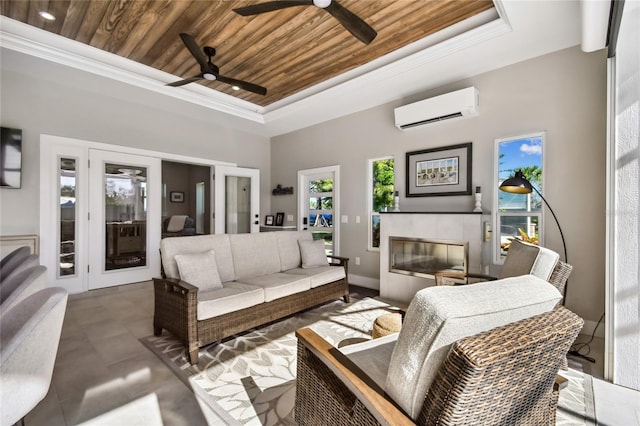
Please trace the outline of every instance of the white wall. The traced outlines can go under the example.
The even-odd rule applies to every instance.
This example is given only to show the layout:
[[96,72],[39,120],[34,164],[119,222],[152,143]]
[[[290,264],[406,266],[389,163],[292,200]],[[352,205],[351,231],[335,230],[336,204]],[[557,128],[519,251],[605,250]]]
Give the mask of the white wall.
[[[271,180],[286,186],[295,186],[297,170],[332,165],[341,165],[342,215],[347,215],[350,222],[341,225],[341,256],[362,258],[360,267],[350,262],[350,273],[373,279],[379,278],[379,252],[367,252],[366,169],[368,159],[394,155],[396,160],[396,187],[401,193],[400,206],[403,211],[454,210],[473,210],[473,196],[461,196],[405,198],[405,153],[410,151],[473,141],[473,186],[480,185],[483,189],[483,206],[486,211],[492,208],[493,189],[494,139],[546,130],[545,161],[545,196],[552,205],[563,227],[568,246],[569,260],[575,267],[569,283],[567,306],[586,319],[595,323],[604,310],[605,222],[606,58],[604,52],[585,54],[575,47],[516,64],[405,99],[273,138]],[[480,93],[480,115],[403,132],[394,127],[393,109],[398,106],[465,87],[476,86]],[[545,245],[562,253],[562,243],[552,217],[548,212],[545,216]],[[272,210],[296,215],[295,197],[272,197]],[[578,185],[566,185],[574,177],[580,180]],[[356,214],[364,220],[355,224]]]
[[21,54],[2,48],[0,121],[2,126],[23,129],[23,177],[21,189],[0,189],[0,235],[37,234],[39,229],[39,147],[40,133],[98,142],[236,163],[240,166],[261,169],[261,211],[270,211],[270,156],[269,139],[235,129],[225,124],[225,118],[201,107],[39,59],[35,68]]
[[611,246],[607,313],[608,323],[607,345],[608,365],[607,377],[617,384],[640,390],[640,202],[640,30],[638,24],[640,20],[640,2],[628,1],[624,6],[615,59],[615,94],[614,137],[612,149],[610,185],[609,190],[612,196],[612,211],[609,219]]

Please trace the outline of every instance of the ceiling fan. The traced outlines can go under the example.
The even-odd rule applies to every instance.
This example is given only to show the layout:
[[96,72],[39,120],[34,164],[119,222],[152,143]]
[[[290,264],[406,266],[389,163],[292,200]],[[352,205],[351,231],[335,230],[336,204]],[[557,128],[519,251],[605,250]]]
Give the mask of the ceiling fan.
[[216,52],[214,48],[206,46],[201,50],[193,36],[186,33],[181,33],[180,36],[183,42],[190,52],[198,62],[201,68],[201,73],[193,77],[171,83],[166,84],[167,86],[176,87],[191,83],[203,79],[211,81],[216,80],[231,85],[235,87],[261,95],[266,95],[267,89],[259,85],[236,79],[220,75],[218,66],[212,63],[212,58]]
[[260,14],[296,6],[310,6],[312,5],[325,10],[336,19],[353,35],[365,44],[370,44],[377,35],[377,33],[372,27],[359,17],[344,7],[339,4],[337,0],[278,0],[232,9],[237,13],[243,16],[247,16]]

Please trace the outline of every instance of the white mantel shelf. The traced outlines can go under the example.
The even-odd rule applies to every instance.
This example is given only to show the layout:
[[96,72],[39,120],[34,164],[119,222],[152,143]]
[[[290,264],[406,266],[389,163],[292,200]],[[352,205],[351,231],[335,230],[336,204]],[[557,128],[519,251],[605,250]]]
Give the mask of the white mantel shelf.
[[469,272],[482,273],[490,261],[490,243],[483,240],[483,222],[490,221],[490,214],[485,212],[439,211],[423,212],[399,211],[401,212],[381,212],[380,251],[380,296],[386,299],[409,303],[417,291],[436,284],[433,279],[410,275],[389,272],[389,237],[404,237],[420,239],[443,240],[449,240],[467,242],[469,251],[468,268]]

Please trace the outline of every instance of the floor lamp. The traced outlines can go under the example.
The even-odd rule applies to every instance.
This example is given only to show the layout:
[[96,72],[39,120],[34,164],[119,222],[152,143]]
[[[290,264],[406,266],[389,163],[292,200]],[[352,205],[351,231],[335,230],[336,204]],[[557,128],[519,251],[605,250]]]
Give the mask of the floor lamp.
[[[541,198],[552,214],[559,230],[562,241],[564,252],[564,261],[568,263],[567,250],[564,235],[562,229],[554,211],[540,192],[531,184],[529,180],[524,177],[523,172],[519,170],[515,172],[515,176],[504,180],[500,186],[499,189],[505,192],[520,194],[529,194],[535,191]],[[565,284],[562,304],[565,305],[568,284],[568,280]]]

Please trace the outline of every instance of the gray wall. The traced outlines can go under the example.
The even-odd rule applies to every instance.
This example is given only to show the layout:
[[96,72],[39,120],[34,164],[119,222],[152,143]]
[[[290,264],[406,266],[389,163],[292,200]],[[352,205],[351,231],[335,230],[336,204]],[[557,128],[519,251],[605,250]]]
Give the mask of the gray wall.
[[[567,306],[588,320],[597,321],[604,309],[605,229],[606,60],[604,52],[585,54],[575,47],[513,65],[424,93],[287,134],[272,138],[271,182],[296,186],[297,170],[332,165],[341,165],[341,215],[349,215],[349,223],[341,225],[341,256],[361,257],[361,266],[350,263],[350,273],[371,278],[379,278],[379,257],[377,252],[367,252],[366,169],[368,159],[391,155],[396,159],[396,189],[400,190],[402,211],[471,210],[475,204],[472,195],[405,199],[405,152],[473,141],[473,185],[483,187],[483,206],[486,211],[492,208],[495,139],[546,130],[545,155],[545,195],[559,218],[567,241],[569,260],[575,267],[569,285]],[[473,85],[480,91],[481,114],[477,116],[401,132],[394,127],[393,109],[398,106],[465,87]],[[545,218],[545,245],[562,253],[562,244],[553,218],[547,212]],[[296,214],[296,197],[272,197],[272,210]],[[354,222],[355,214],[364,218],[359,225]]]
[[269,139],[234,129],[223,123],[235,121],[204,108],[111,80],[65,67],[42,60],[36,60],[37,66],[33,67],[33,60],[26,61],[20,54],[2,48],[1,99],[1,126],[23,129],[23,176],[21,189],[0,189],[0,235],[39,234],[39,143],[40,133],[184,155],[195,157],[236,163],[243,167],[261,169],[261,212],[270,211],[270,158]]

